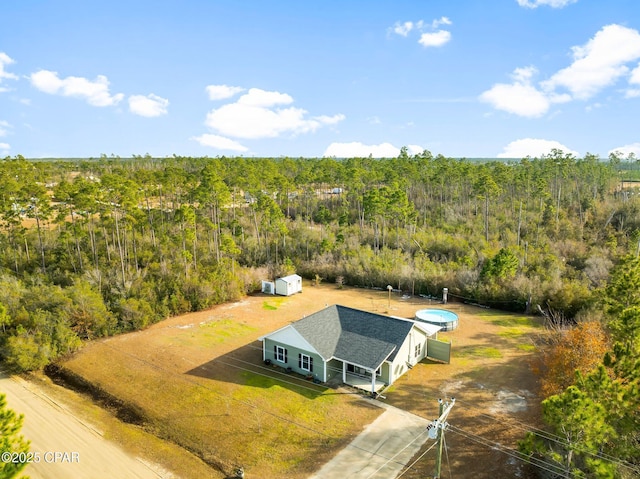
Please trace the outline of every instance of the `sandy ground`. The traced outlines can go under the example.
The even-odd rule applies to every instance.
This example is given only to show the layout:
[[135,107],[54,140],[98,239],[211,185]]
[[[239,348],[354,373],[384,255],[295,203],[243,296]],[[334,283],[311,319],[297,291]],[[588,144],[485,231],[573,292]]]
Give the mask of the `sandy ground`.
[[[452,428],[446,435],[445,457],[442,477],[472,477],[477,478],[532,477],[526,463],[513,456],[518,442],[532,425],[538,426],[539,408],[536,380],[530,371],[529,362],[535,353],[520,346],[531,342],[529,337],[539,333],[518,321],[523,317],[466,305],[451,303],[446,307],[460,316],[459,328],[452,332],[440,333],[439,338],[452,342],[452,360],[450,364],[438,364],[426,361],[413,368],[384,393],[382,401],[428,420],[436,419],[438,409],[438,398],[456,397],[456,404],[449,418]],[[313,286],[305,281],[303,293],[287,298],[255,294],[235,303],[219,305],[208,310],[171,318],[142,331],[102,340],[104,347],[126,350],[131,355],[166,371],[183,375],[216,362],[235,366],[226,372],[230,375],[238,365],[261,364],[259,337],[332,304],[340,304],[378,313],[412,318],[418,309],[443,306],[438,302],[418,297],[407,297],[400,293],[352,288],[339,289],[331,284]],[[212,349],[198,344],[199,332],[215,321],[231,321],[251,328],[251,337],[227,337]],[[435,455],[433,450],[420,457],[433,442],[428,440],[410,462],[417,460],[411,469],[403,470],[403,478],[423,478],[432,476]],[[139,476],[110,474],[106,477],[135,477]],[[32,471],[28,471],[34,478],[39,477]],[[83,477],[75,475],[58,477]]]
[[[443,477],[467,477],[472,470],[474,478],[533,477],[527,463],[517,458],[517,442],[533,427],[539,427],[539,399],[537,395],[537,381],[530,369],[530,362],[535,353],[518,348],[523,344],[531,345],[531,337],[542,332],[529,328],[519,328],[517,319],[523,316],[457,303],[450,303],[445,307],[459,315],[459,327],[454,331],[439,334],[439,338],[453,343],[451,364],[439,364],[425,361],[399,379],[384,395],[382,401],[430,420],[438,417],[438,399],[455,397],[457,402],[448,421],[453,427],[447,435]],[[378,313],[413,318],[417,310],[425,308],[445,308],[439,301],[418,297],[408,297],[401,293],[347,287],[340,289],[330,283],[314,286],[305,281],[303,293],[286,298],[261,294],[250,296],[239,302],[221,305],[206,311],[192,313],[169,319],[135,335],[142,335],[146,339],[136,343],[136,354],[142,357],[154,357],[154,362],[180,368],[210,360],[212,352],[191,350],[189,357],[164,353],[161,357],[153,350],[163,337],[175,337],[176,329],[186,336],[201,324],[222,319],[238,321],[256,328],[255,338],[272,331],[332,304],[339,304]],[[229,339],[223,347],[228,357],[259,363],[262,355],[254,349],[261,345],[255,342],[249,347]],[[403,478],[421,478],[433,473],[436,454],[432,451],[403,474]],[[488,348],[498,352],[497,357],[482,352]],[[421,453],[431,444],[427,440]]]
[[166,475],[158,468],[130,455],[118,446],[104,439],[99,431],[82,419],[77,417],[63,404],[53,399],[35,385],[18,377],[10,377],[1,373],[0,378],[0,389],[7,397],[8,407],[25,416],[21,433],[31,441],[30,451],[34,460],[39,462],[30,464],[22,471],[32,479],[67,479],[71,478],[100,479],[111,477],[138,479],[155,479],[174,476]]

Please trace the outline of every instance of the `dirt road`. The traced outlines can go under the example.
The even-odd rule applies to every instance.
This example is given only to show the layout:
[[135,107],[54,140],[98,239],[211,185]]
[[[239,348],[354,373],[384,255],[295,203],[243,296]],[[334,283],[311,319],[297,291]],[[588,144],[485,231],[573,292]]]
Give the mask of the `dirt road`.
[[153,479],[174,477],[128,454],[117,446],[103,438],[99,431],[76,417],[62,404],[49,397],[35,385],[18,377],[10,377],[0,372],[0,391],[6,395],[9,407],[18,413],[24,414],[25,418],[21,434],[31,441],[30,451],[39,462],[29,464],[23,473],[34,479],[66,479],[70,478],[99,479],[114,477],[137,479]]

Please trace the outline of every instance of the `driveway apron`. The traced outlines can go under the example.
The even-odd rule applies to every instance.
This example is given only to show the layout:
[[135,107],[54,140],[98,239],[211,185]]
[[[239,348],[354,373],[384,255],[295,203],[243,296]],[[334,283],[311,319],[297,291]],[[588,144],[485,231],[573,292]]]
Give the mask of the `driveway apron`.
[[394,479],[411,460],[428,438],[427,427],[430,421],[394,407],[380,404],[385,410],[375,421],[368,425],[362,433],[317,472],[309,479],[336,479],[340,478],[359,479]]

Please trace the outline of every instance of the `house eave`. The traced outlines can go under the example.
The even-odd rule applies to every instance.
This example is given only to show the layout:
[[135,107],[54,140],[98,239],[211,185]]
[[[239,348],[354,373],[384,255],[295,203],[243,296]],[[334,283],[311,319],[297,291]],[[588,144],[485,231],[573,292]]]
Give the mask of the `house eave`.
[[328,360],[332,359],[336,359],[344,363],[352,364],[352,365],[368,370],[374,371],[381,367],[385,362],[389,362],[389,357],[395,352],[396,348],[394,347],[392,351],[376,366],[372,368],[372,367],[356,363],[352,361],[335,356],[333,356]]

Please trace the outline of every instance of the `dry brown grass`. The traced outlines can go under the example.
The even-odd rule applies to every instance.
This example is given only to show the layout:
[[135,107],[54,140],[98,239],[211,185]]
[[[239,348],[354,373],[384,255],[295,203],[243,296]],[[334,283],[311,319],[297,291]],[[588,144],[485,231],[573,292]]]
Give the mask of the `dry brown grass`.
[[[373,420],[381,411],[345,390],[328,389],[263,367],[258,337],[331,304],[337,303],[370,311],[412,318],[416,310],[429,306],[431,301],[419,298],[404,300],[394,294],[389,302],[387,292],[306,284],[302,294],[286,298],[258,295],[200,312],[169,319],[142,331],[94,342],[67,362],[63,366],[144,413],[146,430],[179,444],[219,469],[228,472],[233,465],[244,465],[248,477],[275,478],[304,478],[317,469]],[[437,396],[454,394],[474,407],[456,407],[451,419],[461,426],[472,419],[480,423],[482,413],[497,405],[496,398],[505,391],[529,391],[527,415],[535,408],[535,386],[526,365],[530,353],[522,346],[535,326],[519,317],[494,313],[462,305],[449,305],[461,317],[459,330],[440,335],[453,340],[453,362],[448,365],[422,363],[415,367],[386,393],[388,402],[431,419],[437,410]],[[475,455],[457,454],[454,467],[467,472],[484,458],[499,465],[506,463],[506,458],[473,445]],[[427,462],[423,461],[407,474],[402,477],[421,477],[430,470]],[[504,442],[503,431],[488,431],[496,441]],[[482,354],[483,348],[500,349],[500,356]],[[513,445],[516,438],[512,430],[505,442]],[[203,477],[197,474],[182,477]]]

